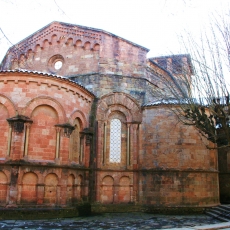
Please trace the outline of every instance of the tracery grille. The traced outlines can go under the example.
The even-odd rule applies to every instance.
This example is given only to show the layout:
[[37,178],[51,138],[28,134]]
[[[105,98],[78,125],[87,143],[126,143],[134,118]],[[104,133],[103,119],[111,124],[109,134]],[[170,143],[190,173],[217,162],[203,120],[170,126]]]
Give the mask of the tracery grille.
[[110,125],[110,162],[117,163],[121,162],[121,121],[118,119],[112,119]]

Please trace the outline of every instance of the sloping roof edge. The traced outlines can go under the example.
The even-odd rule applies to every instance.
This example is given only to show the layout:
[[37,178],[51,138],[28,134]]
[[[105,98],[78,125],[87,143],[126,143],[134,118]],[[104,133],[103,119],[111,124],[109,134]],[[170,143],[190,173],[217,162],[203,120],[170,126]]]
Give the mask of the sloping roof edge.
[[13,48],[21,43],[25,41],[36,34],[37,33],[47,28],[53,24],[57,23],[63,25],[63,26],[72,27],[76,26],[82,29],[93,30],[91,31],[99,32],[115,37],[120,39],[131,44],[140,48],[143,49],[148,52],[149,50],[147,48],[130,41],[114,34],[104,30],[91,27],[90,27],[74,24],[64,22],[54,21],[52,22],[38,30],[33,33],[17,43],[9,48],[8,50],[12,49]]
[[49,73],[37,71],[32,71],[24,69],[18,69],[14,70],[0,70],[0,74],[3,73],[22,73],[35,74],[49,77],[63,80],[67,82],[73,83],[77,85],[78,86],[79,86],[90,94],[91,96],[96,97],[94,94],[82,85],[74,81],[62,76]]

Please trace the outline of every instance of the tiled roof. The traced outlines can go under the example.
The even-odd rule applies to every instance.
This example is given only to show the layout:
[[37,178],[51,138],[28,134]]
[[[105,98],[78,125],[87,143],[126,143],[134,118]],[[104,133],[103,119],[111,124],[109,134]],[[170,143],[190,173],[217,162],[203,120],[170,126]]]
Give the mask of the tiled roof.
[[[170,98],[172,99],[166,99],[158,100],[151,102],[143,104],[142,107],[154,106],[163,105],[176,105],[185,104],[189,104],[189,103],[188,99],[176,99]],[[193,98],[192,100],[194,100]]]
[[93,96],[95,96],[94,94],[87,89],[82,85],[74,81],[69,79],[69,78],[62,76],[49,73],[45,72],[36,71],[32,71],[24,69],[17,69],[13,70],[0,70],[0,73],[25,73],[32,74],[30,73],[44,76],[52,77],[50,78],[62,79],[62,80],[76,84],[78,86],[79,86],[88,92]]
[[146,103],[141,106],[146,107],[151,106],[164,105],[172,105],[179,104],[179,101],[176,99],[167,99],[169,100],[161,99],[163,100],[159,100],[152,102]]

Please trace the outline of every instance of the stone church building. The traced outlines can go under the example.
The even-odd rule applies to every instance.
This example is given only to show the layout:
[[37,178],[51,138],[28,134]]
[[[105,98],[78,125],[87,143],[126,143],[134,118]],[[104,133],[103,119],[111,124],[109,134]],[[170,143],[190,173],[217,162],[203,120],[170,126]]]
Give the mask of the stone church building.
[[203,139],[195,129],[181,124],[170,108],[169,104],[161,100],[159,92],[165,89],[161,80],[163,76],[175,83],[181,66],[187,68],[187,75],[192,75],[190,55],[180,55],[146,59],[148,49],[111,33],[98,29],[58,22],[53,22],[8,49],[0,67],[0,207],[22,207],[26,206],[45,207],[70,207],[86,201],[99,208],[125,207],[124,203],[132,210],[138,210],[160,208],[201,208],[219,205],[219,177],[217,151],[206,149],[207,140]]

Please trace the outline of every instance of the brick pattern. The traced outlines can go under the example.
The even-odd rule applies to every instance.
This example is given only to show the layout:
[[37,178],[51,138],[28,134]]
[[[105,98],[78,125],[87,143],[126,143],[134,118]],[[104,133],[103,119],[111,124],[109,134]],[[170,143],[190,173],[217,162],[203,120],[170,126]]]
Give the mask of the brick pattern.
[[140,201],[146,204],[163,206],[167,205],[174,206],[178,204],[182,206],[203,205],[217,205],[219,201],[217,186],[218,187],[217,156],[216,152],[212,150],[207,150],[205,144],[209,144],[204,138],[204,140],[194,128],[185,126],[178,122],[173,112],[167,107],[156,107],[144,110],[143,115],[142,134],[142,147],[140,151],[139,162],[139,167],[146,170],[142,172],[140,179]]
[[140,166],[149,169],[153,168],[162,169],[179,169],[208,170],[215,171],[217,167],[217,156],[215,150],[208,150],[205,145],[209,145],[208,141],[202,138],[202,137],[192,126],[185,126],[178,122],[178,121],[172,110],[166,107],[157,107],[157,106],[150,109],[146,109],[143,114],[142,135],[142,147],[140,157]]
[[180,206],[184,207],[217,205],[219,202],[219,196],[217,188],[218,186],[218,174],[214,173],[189,171],[164,171],[160,172],[156,171],[154,172],[143,172],[140,178],[140,192],[141,196],[140,203],[151,205],[155,205],[163,207],[168,206]]
[[[13,205],[37,205],[50,206],[57,205],[61,206],[72,205],[82,202],[82,199],[88,196],[88,190],[84,187],[87,185],[88,177],[87,172],[81,170],[71,169],[65,169],[61,170],[57,168],[56,169],[45,166],[21,166],[19,170],[14,182],[11,175],[12,171],[10,166],[4,165],[4,172],[0,171],[0,206]],[[10,189],[8,181],[10,181],[11,187],[15,185],[15,190]]]
[[146,74],[145,78],[139,78],[135,77],[135,78],[128,76],[123,76],[111,74],[87,74],[71,77],[71,79],[85,86],[89,90],[95,94],[99,98],[100,98],[113,92],[121,92],[127,94],[138,101],[140,105],[154,101],[162,99],[162,95],[157,91],[159,90],[158,85],[162,88],[159,84],[159,76],[157,79],[154,74],[151,74],[147,80]]
[[51,160],[51,161],[55,159],[56,137],[56,130],[55,125],[58,124],[58,116],[55,110],[51,107],[45,105],[41,105],[41,106],[36,107],[32,114],[31,119],[33,120],[33,124],[32,124],[30,129],[29,146],[29,152],[28,156],[30,160]]
[[[30,37],[17,45],[18,49],[11,48],[3,63],[2,69],[17,69],[17,68],[54,73],[65,76],[93,72],[109,73],[123,75],[143,76],[145,71],[145,61],[148,50],[119,37],[105,32],[98,33],[91,29],[72,25],[71,32],[69,32],[69,25],[65,25],[62,23],[54,22],[44,29],[36,33],[36,35]],[[63,64],[61,69],[57,70],[53,67],[56,60],[61,60]],[[58,58],[54,57],[58,54]]]
[[[0,114],[1,125],[0,133],[1,137],[0,152],[1,168],[7,171],[0,171],[0,202],[2,206],[9,205],[13,206],[18,205],[70,205],[79,202],[88,195],[88,171],[75,171],[79,168],[85,168],[89,166],[89,158],[90,148],[86,145],[85,136],[82,137],[83,155],[83,159],[79,163],[79,157],[72,159],[70,151],[71,147],[70,139],[63,136],[63,131],[60,127],[60,138],[59,151],[57,156],[57,129],[56,124],[62,124],[68,122],[74,125],[74,121],[78,119],[79,126],[78,133],[89,126],[89,117],[93,95],[77,84],[63,80],[59,78],[41,76],[38,74],[32,74],[16,72],[10,73],[0,74],[0,90],[1,88],[0,102],[1,116]],[[9,137],[9,126],[6,119],[17,115],[18,114],[27,116],[34,122],[31,124],[26,124],[22,133],[17,133],[13,129],[10,147],[10,154],[7,156],[7,148]],[[16,168],[7,165],[12,161],[26,162],[27,168],[17,166]],[[26,141],[28,141],[28,151],[26,156],[26,146]],[[59,165],[63,165],[63,170],[57,167]],[[26,132],[30,132],[27,138]],[[52,165],[53,170],[48,169]],[[75,170],[70,169],[75,166]],[[33,168],[34,163],[37,167]],[[10,180],[10,186],[7,184]]]
[[37,191],[36,187],[38,179],[36,174],[35,174],[31,172],[27,172],[29,173],[25,173],[22,180],[22,184],[21,199],[21,203],[33,204],[35,203],[36,205],[37,197]]

